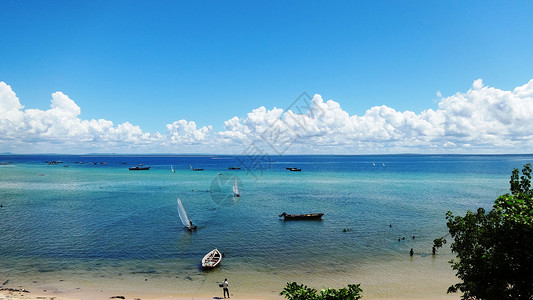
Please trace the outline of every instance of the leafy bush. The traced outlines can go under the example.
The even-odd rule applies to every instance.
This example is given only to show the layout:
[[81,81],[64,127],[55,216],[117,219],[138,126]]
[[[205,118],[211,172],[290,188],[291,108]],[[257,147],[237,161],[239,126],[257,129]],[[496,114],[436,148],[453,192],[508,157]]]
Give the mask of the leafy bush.
[[287,283],[285,289],[279,294],[290,300],[354,300],[361,299],[362,288],[360,288],[360,284],[349,284],[347,288],[345,287],[338,290],[332,288],[322,289],[319,294],[316,289],[307,287],[302,284],[299,284],[295,282]]

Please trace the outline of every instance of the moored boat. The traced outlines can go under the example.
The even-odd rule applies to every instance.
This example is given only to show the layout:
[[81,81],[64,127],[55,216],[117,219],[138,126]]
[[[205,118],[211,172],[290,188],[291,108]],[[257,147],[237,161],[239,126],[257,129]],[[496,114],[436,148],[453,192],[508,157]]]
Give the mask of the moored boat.
[[149,170],[150,168],[151,167],[137,166],[135,167],[130,167],[129,170]]
[[222,259],[222,255],[219,250],[216,247],[215,249],[211,251],[204,256],[202,260],[202,267],[205,268],[213,268],[217,267],[220,263]]
[[301,214],[287,214],[284,212],[278,216],[284,218],[284,220],[320,220],[324,214],[325,213],[321,213]]

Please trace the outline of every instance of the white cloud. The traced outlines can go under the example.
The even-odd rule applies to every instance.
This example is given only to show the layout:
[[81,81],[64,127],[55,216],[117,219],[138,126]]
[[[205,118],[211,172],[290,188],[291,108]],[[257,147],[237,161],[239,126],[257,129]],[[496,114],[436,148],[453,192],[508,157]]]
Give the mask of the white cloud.
[[300,107],[294,110],[260,107],[251,111],[244,118],[234,117],[224,122],[224,130],[216,132],[211,125],[199,128],[194,121],[179,120],[166,125],[167,133],[145,133],[140,127],[127,122],[115,126],[111,120],[80,120],[81,108],[65,94],[58,92],[52,94],[50,110],[25,109],[9,85],[0,81],[0,152],[9,151],[18,153],[33,152],[115,152],[139,153],[176,152],[242,153],[249,144],[258,145],[270,153],[282,152],[293,153],[345,153],[349,154],[418,152],[423,153],[514,153],[531,151],[533,131],[533,80],[511,91],[502,90],[484,85],[482,79],[476,79],[470,90],[447,97],[438,92],[438,110],[429,109],[417,114],[410,111],[397,111],[393,108],[385,106],[371,107],[361,116],[347,114],[338,102],[331,100],[324,101],[320,95],[314,95],[307,110],[300,111]]
[[171,144],[199,144],[209,142],[209,137],[212,130],[212,126],[204,127],[197,129],[196,124],[194,121],[187,122],[186,120],[180,120],[166,125],[168,131],[166,140]]

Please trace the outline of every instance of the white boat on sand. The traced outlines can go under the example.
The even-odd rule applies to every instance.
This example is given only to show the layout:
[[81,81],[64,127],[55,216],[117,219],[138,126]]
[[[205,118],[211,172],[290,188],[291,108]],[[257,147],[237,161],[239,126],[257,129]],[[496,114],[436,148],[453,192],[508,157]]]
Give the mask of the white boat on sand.
[[213,268],[217,267],[220,263],[222,259],[222,255],[219,250],[216,247],[215,249],[211,251],[204,256],[202,260],[202,267],[205,268]]

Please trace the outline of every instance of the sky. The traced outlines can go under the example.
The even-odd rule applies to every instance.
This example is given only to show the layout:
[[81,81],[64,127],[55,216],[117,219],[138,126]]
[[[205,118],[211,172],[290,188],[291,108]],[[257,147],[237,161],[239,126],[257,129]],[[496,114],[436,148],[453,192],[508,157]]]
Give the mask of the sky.
[[179,153],[246,154],[252,149],[274,154],[505,153],[531,153],[533,141],[533,1],[29,1],[0,0],[0,153]]

